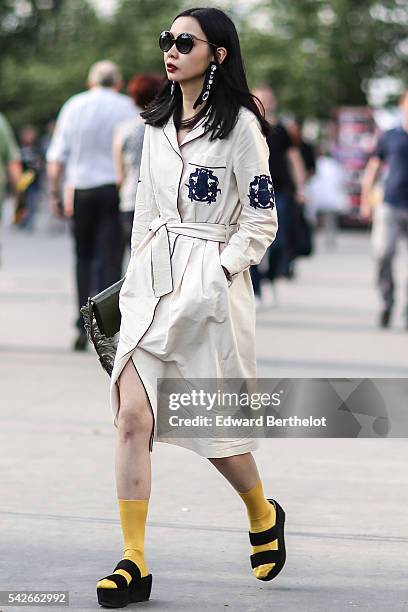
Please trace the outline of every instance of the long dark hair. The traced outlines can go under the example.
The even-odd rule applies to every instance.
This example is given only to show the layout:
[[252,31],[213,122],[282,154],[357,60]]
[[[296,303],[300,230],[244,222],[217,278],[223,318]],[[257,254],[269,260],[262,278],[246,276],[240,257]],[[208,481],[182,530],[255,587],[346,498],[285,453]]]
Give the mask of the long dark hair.
[[171,96],[171,81],[165,78],[157,96],[141,115],[147,124],[154,126],[163,126],[172,114],[177,130],[181,127],[191,128],[205,116],[208,110],[208,116],[206,120],[206,132],[211,132],[210,140],[226,138],[236,124],[240,107],[244,106],[255,114],[258,119],[263,134],[267,136],[270,131],[270,126],[255,101],[255,97],[264,111],[261,101],[251,94],[247,82],[238,35],[234,23],[222,10],[214,8],[193,8],[181,12],[174,18],[173,23],[177,18],[189,16],[196,18],[208,40],[220,47],[225,47],[228,53],[221,65],[215,56],[214,60],[217,64],[217,69],[209,97],[198,113],[188,120],[181,122],[182,102],[182,92],[180,86],[175,82],[175,93]]

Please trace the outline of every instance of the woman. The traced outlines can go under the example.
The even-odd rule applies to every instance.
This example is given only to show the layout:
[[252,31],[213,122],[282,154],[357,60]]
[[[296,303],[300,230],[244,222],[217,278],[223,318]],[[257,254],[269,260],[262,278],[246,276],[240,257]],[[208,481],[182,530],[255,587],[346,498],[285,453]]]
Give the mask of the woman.
[[[113,147],[115,163],[120,191],[120,204],[121,220],[124,236],[124,247],[130,246],[135,202],[140,170],[140,164],[145,125],[143,120],[139,116],[121,123],[115,131]],[[162,82],[162,76],[153,74],[140,74],[133,77],[128,84],[127,91],[128,95],[134,100],[136,108],[140,111],[146,108],[155,97]]]
[[154,102],[141,114],[146,124],[132,235],[131,258],[120,294],[121,329],[111,380],[110,396],[115,425],[118,429],[116,456],[117,493],[124,540],[124,555],[111,574],[97,583],[98,602],[109,607],[149,599],[152,579],[144,554],[144,536],[150,491],[150,453],[154,440],[177,444],[208,458],[233,486],[245,504],[249,521],[252,571],[259,580],[271,580],[282,568],[285,561],[284,512],[277,502],[265,498],[252,451],[259,446],[252,438],[167,438],[157,433],[157,378],[197,379],[256,378],[254,297],[249,269],[252,264],[258,263],[275,237],[278,226],[268,162],[269,153],[265,138],[268,127],[248,89],[236,30],[231,20],[219,9],[205,8],[182,11],[174,20],[169,31],[159,35],[168,77]]

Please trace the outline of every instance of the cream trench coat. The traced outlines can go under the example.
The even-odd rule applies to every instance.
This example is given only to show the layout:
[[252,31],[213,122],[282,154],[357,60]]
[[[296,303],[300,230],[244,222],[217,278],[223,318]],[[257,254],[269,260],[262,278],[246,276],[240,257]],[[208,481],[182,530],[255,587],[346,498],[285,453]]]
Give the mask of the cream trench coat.
[[[204,132],[204,119],[190,131],[179,147],[173,117],[161,128],[146,125],[131,240],[131,256],[119,298],[122,320],[110,387],[110,400],[116,428],[120,401],[117,380],[130,357],[144,386],[154,417],[149,449],[153,449],[153,440],[175,444],[192,450],[204,457],[221,457],[245,453],[259,447],[256,438],[167,438],[157,435],[157,378],[256,378],[255,327],[256,310],[249,268],[260,261],[277,234],[278,221],[269,169],[269,150],[255,114],[241,106],[237,123],[226,139],[211,142]],[[222,265],[231,273],[231,281],[226,278]]]

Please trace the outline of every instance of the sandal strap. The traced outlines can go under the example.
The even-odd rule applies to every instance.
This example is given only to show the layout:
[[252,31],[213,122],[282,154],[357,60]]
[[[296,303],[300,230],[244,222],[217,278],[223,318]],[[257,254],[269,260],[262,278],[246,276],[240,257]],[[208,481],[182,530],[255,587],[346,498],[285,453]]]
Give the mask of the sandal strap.
[[116,566],[114,569],[115,572],[118,569],[122,569],[126,571],[132,576],[132,580],[136,581],[141,579],[141,572],[139,568],[136,563],[129,559],[122,559]]
[[255,546],[266,544],[275,541],[279,536],[279,526],[276,524],[270,528],[266,530],[259,532],[253,532],[249,531],[249,538],[252,545]]
[[113,581],[119,589],[127,589],[128,585],[126,578],[120,574],[110,574],[112,575],[105,576],[104,579],[107,579]]
[[267,551],[259,552],[254,554],[250,556],[251,564],[252,568],[254,568],[264,564],[277,563],[281,562],[282,558],[282,552],[279,550],[269,550]]

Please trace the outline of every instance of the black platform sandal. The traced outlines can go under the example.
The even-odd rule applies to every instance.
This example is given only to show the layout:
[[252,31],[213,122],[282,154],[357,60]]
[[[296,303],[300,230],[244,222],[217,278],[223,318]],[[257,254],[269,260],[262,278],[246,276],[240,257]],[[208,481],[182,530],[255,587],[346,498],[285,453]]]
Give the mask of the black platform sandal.
[[261,532],[253,532],[249,531],[249,537],[252,546],[257,546],[269,543],[277,539],[278,541],[278,550],[269,550],[252,554],[250,557],[251,565],[253,569],[261,565],[270,564],[274,563],[275,565],[265,577],[259,578],[259,580],[268,581],[277,576],[284,566],[286,559],[286,554],[284,534],[285,513],[279,503],[272,499],[267,500],[274,505],[276,512],[276,521],[274,526]]
[[112,574],[100,579],[107,579],[113,581],[118,588],[114,589],[98,587],[97,590],[98,603],[103,606],[112,608],[123,607],[131,603],[145,601],[149,599],[151,591],[152,581],[152,573],[142,578],[139,567],[129,559],[122,559],[116,566],[113,571],[120,569],[127,571],[132,577],[131,581],[128,586],[126,578],[120,574]]

